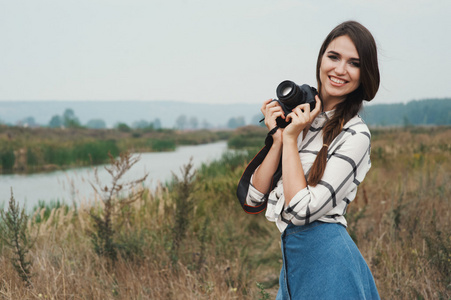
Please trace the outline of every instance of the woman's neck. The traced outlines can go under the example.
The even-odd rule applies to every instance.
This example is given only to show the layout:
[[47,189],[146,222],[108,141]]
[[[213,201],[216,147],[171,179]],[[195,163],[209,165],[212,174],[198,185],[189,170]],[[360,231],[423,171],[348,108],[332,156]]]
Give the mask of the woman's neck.
[[323,103],[323,111],[325,111],[325,112],[334,110],[339,103],[343,102],[346,98],[347,97],[329,97],[331,96],[327,97],[321,98]]

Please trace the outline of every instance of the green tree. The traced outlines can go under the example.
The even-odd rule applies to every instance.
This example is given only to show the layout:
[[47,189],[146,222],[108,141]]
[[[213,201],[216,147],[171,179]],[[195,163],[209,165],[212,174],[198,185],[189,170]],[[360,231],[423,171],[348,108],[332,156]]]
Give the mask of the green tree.
[[114,127],[120,131],[125,132],[130,132],[131,130],[131,128],[125,123],[119,123]]
[[54,115],[51,119],[49,123],[49,127],[52,128],[61,128],[63,125],[63,119],[62,117],[58,115]]
[[65,127],[70,128],[76,128],[81,127],[80,122],[77,117],[76,118],[74,111],[71,109],[69,108],[65,110],[63,116],[63,123]]

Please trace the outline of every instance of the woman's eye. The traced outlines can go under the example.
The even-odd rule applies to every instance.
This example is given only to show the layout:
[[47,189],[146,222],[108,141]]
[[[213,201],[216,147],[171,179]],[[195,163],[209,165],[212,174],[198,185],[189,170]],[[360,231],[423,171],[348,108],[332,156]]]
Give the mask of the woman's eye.
[[338,58],[336,55],[328,55],[328,58],[335,61],[339,59]]
[[355,61],[351,61],[350,64],[355,67],[359,68],[360,67],[360,63]]

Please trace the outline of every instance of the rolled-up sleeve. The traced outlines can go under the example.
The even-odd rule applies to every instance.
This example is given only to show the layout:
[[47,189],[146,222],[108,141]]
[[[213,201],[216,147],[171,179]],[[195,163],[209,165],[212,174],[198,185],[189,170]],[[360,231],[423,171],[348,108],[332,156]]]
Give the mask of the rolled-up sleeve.
[[246,204],[252,206],[257,206],[262,204],[266,199],[266,195],[257,190],[253,185],[253,174],[250,180],[250,183],[248,193],[246,199]]
[[282,216],[285,220],[290,221],[295,225],[303,225],[314,221],[325,215],[341,203],[347,200],[348,195],[356,192],[357,187],[364,178],[371,166],[370,157],[370,136],[368,132],[356,132],[332,150],[329,150],[327,165],[322,178],[316,186],[308,186],[300,191],[290,200],[289,205],[283,209]]

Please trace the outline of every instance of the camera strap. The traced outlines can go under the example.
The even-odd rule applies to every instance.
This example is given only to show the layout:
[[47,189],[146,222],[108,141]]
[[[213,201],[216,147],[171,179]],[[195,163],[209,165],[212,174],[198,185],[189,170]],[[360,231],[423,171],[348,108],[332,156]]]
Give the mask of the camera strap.
[[[273,139],[272,135],[277,131],[278,127],[274,127],[268,134],[265,140],[265,145],[257,154],[246,167],[240,180],[238,184],[237,190],[236,194],[241,205],[245,212],[251,214],[257,214],[261,212],[266,209],[268,197],[269,193],[264,195],[264,202],[257,206],[251,206],[246,203],[246,198],[249,190],[250,182],[252,176],[255,171],[261,164],[268,153],[273,143]],[[273,189],[282,175],[281,161],[272,179],[271,184],[269,191],[273,190]]]

